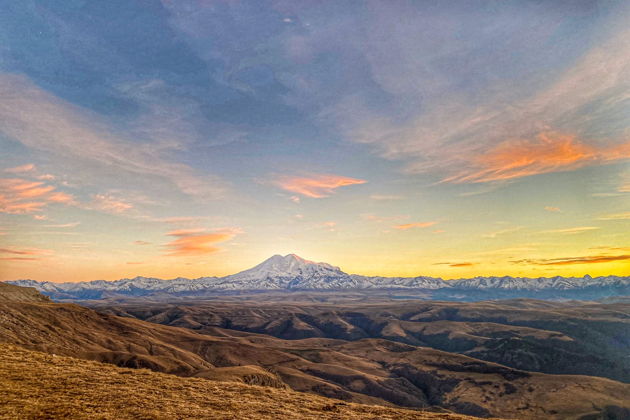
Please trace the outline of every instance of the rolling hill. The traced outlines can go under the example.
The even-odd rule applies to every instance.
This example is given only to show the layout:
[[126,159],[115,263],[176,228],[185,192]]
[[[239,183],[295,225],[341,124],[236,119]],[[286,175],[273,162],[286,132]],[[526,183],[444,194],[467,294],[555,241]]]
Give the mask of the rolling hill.
[[35,296],[29,301],[12,302],[0,295],[0,342],[38,351],[107,363],[123,367],[145,368],[186,377],[195,377],[260,385],[286,392],[290,389],[333,398],[341,401],[430,410],[444,410],[483,417],[571,419],[583,419],[585,415],[615,413],[630,414],[630,385],[607,379],[590,376],[554,375],[525,371],[451,352],[379,338],[335,339],[320,337],[286,340],[267,335],[208,326],[199,332],[184,328],[102,313],[74,304],[62,304],[43,301]]

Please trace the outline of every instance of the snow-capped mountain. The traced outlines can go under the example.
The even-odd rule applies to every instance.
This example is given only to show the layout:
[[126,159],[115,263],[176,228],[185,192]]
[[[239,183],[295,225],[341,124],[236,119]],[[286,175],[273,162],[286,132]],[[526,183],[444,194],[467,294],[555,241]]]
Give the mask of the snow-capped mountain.
[[545,299],[594,299],[612,296],[630,295],[630,277],[610,276],[593,278],[589,276],[577,277],[524,278],[520,277],[479,277],[446,281],[442,279],[422,276],[409,278],[395,277],[371,277],[345,273],[339,268],[326,263],[309,261],[294,254],[275,255],[252,268],[226,277],[203,277],[195,279],[179,278],[169,280],[141,277],[111,281],[98,280],[88,282],[66,283],[39,282],[32,280],[20,280],[8,282],[20,286],[33,287],[55,299],[98,299],[117,296],[200,296],[216,293],[227,293],[232,291],[315,290],[420,290],[435,299],[460,300],[470,300],[525,297]]
[[241,285],[245,288],[270,289],[322,288],[327,289],[334,285],[341,286],[352,281],[349,276],[338,268],[327,263],[308,261],[294,254],[289,254],[285,256],[275,255],[253,268],[223,278],[221,282]]

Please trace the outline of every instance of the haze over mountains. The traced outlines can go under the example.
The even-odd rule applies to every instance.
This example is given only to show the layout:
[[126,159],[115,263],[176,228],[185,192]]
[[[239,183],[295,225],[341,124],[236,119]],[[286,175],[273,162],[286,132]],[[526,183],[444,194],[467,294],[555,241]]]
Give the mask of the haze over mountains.
[[88,282],[66,283],[41,282],[32,280],[18,280],[8,282],[20,286],[32,287],[55,299],[97,299],[126,296],[136,297],[149,296],[199,296],[247,291],[379,291],[406,291],[432,299],[469,301],[503,298],[569,299],[588,300],[630,295],[630,276],[580,277],[547,277],[533,278],[511,277],[477,277],[468,279],[448,280],[424,276],[412,277],[378,277],[344,273],[340,268],[326,263],[308,261],[294,254],[275,255],[254,267],[236,274],[223,277],[178,278],[170,280],[142,277],[112,281],[97,280]]

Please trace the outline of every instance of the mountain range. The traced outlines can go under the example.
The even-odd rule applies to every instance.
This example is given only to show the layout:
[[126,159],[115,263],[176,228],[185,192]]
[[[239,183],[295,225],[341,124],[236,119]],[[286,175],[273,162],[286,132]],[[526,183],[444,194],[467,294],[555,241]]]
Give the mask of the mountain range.
[[199,296],[249,291],[393,291],[416,294],[420,291],[422,297],[433,299],[469,301],[503,298],[567,299],[588,300],[630,295],[630,276],[574,277],[544,277],[534,278],[512,277],[480,277],[452,280],[423,276],[413,277],[389,277],[367,276],[345,273],[338,267],[325,263],[306,260],[294,254],[274,255],[251,269],[223,277],[178,278],[167,280],[156,278],[138,277],[113,281],[98,280],[85,282],[59,283],[30,280],[17,280],[7,282],[15,285],[34,288],[46,295],[59,300],[78,300],[101,299],[110,297],[177,296]]

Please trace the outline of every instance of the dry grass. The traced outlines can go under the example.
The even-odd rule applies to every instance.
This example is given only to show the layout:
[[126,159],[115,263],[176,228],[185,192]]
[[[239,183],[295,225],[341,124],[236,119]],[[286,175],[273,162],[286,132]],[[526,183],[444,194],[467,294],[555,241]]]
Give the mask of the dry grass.
[[342,402],[314,395],[275,388],[252,386],[230,382],[218,382],[195,378],[183,378],[142,369],[126,369],[95,362],[31,351],[12,345],[0,345],[0,419],[54,419],[58,418],[77,419],[323,419],[439,419],[465,420],[473,417],[439,413],[430,413]]

